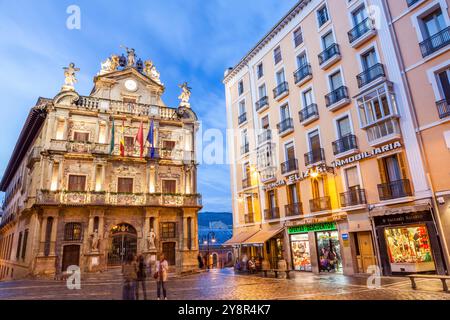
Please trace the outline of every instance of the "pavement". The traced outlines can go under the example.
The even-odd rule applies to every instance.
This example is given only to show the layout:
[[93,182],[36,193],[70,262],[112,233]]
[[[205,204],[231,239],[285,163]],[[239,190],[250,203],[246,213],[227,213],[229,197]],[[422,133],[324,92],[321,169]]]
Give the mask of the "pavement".
[[[382,277],[380,287],[376,288],[368,288],[367,283],[367,278],[362,276],[352,277],[336,274],[326,274],[316,275],[308,273],[295,273],[293,279],[286,279],[264,278],[259,275],[253,275],[235,274],[232,269],[223,269],[182,276],[170,276],[167,285],[169,300],[450,300],[450,293],[443,292],[441,282],[437,280],[417,280],[418,290],[412,290],[409,279],[400,277]],[[81,290],[69,290],[64,280],[19,280],[7,282],[0,282],[0,300],[121,300],[122,280],[119,268],[102,273],[81,275]],[[147,279],[146,284],[149,300],[156,300],[156,285],[154,279]]]

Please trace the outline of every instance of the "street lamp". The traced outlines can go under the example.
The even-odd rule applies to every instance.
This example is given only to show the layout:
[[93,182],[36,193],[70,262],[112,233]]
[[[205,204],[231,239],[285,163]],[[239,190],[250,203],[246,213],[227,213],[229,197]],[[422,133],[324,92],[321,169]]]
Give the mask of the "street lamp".
[[206,237],[203,237],[203,243],[206,247],[207,245],[207,259],[208,259],[206,263],[207,263],[207,267],[209,270],[209,259],[210,243],[214,244],[216,242],[215,233],[211,231],[209,231]]

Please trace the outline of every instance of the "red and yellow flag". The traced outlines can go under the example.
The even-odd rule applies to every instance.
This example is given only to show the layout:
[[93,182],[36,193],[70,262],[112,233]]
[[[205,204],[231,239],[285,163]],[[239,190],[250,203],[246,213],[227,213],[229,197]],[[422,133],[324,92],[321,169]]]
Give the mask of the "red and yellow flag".
[[120,140],[120,154],[123,158],[125,155],[125,149],[124,132],[124,122],[123,120],[122,124]]

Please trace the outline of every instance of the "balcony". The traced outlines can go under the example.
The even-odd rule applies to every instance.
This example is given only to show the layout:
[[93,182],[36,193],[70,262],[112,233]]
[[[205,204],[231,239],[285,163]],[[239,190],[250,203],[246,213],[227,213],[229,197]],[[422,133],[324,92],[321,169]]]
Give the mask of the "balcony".
[[399,123],[397,118],[390,118],[379,122],[366,128],[367,135],[370,146],[374,147],[391,141],[393,140],[397,140],[401,138],[401,133]]
[[261,98],[255,104],[256,110],[257,112],[261,112],[266,111],[269,106],[269,101],[267,96],[265,96]]
[[251,177],[247,177],[242,180],[242,187],[243,189],[247,189],[252,187],[252,181]]
[[337,158],[346,156],[350,154],[358,152],[358,150],[357,139],[355,135],[350,134],[350,135],[345,136],[337,140],[332,143],[333,151],[334,154]]
[[245,224],[253,224],[255,222],[254,218],[254,214],[252,213],[248,213],[250,214],[247,214],[244,216]]
[[319,55],[319,63],[321,68],[325,70],[341,59],[340,49],[338,44],[333,44],[327,48],[321,53]]
[[414,5],[415,4],[421,0],[406,0],[408,7],[410,7]]
[[260,176],[262,184],[263,183],[267,183],[275,181],[277,177],[276,176],[276,171],[277,171],[276,167],[266,167],[260,171]]
[[305,165],[307,166],[311,166],[318,163],[326,161],[325,160],[325,153],[323,148],[318,148],[307,153],[306,152],[304,156],[305,160]]
[[341,86],[341,87],[333,91],[327,95],[325,97],[327,109],[331,111],[335,111],[350,103],[351,101],[349,97],[348,90],[349,89],[345,86]]
[[380,201],[384,201],[412,196],[412,192],[410,182],[407,178],[402,180],[399,180],[381,184],[378,185],[378,190]]
[[378,63],[361,73],[357,76],[358,86],[360,89],[370,84],[376,80],[382,81],[386,80],[386,76],[385,72],[384,65],[380,63]]
[[250,148],[249,147],[249,143],[245,143],[245,144],[241,146],[241,155],[245,155],[249,153]]
[[306,64],[298,68],[294,73],[295,84],[299,86],[301,86],[307,82],[311,79],[312,79],[312,69],[310,64]]
[[450,100],[440,100],[442,101],[438,101],[436,104],[438,110],[439,118],[442,119],[443,119],[450,116]]
[[289,94],[289,89],[288,84],[287,82],[283,82],[280,84],[275,88],[273,90],[274,99],[276,99],[279,101],[285,97]]
[[365,205],[367,204],[366,194],[365,189],[354,189],[340,194],[340,199],[341,207],[351,207]]
[[[152,156],[152,152],[151,148],[148,148],[147,153],[143,153],[148,155],[146,157],[148,158],[162,160],[179,161],[188,162],[195,161],[195,155],[193,151],[189,151],[176,148],[172,149],[166,148],[153,148],[153,158]],[[128,154],[134,157],[139,157],[139,151],[132,151]]]
[[272,140],[272,131],[268,129],[266,130],[265,130],[260,134],[258,136],[258,144],[261,145]]
[[294,131],[294,125],[293,120],[292,118],[288,118],[277,124],[277,128],[281,137],[283,137],[290,133]]
[[303,215],[302,203],[295,203],[293,204],[289,204],[285,206],[285,216],[288,217],[292,217],[299,216]]
[[364,20],[353,28],[353,29],[348,32],[349,41],[352,47],[355,48],[359,47],[362,44],[366,41],[374,36],[377,32],[374,26],[373,20],[371,18],[367,18]]
[[295,159],[291,159],[281,164],[281,171],[282,175],[284,175],[289,174],[298,170],[298,160],[294,158]]
[[302,109],[299,113],[300,123],[304,126],[305,126],[313,122],[318,119],[319,119],[319,115],[318,108],[317,104],[312,104]]
[[422,54],[424,58],[434,53],[443,48],[449,44],[450,44],[450,26],[441,31],[420,43],[420,47]]
[[246,121],[247,123],[247,114],[245,111],[243,114],[239,115],[238,120],[238,125],[241,125],[245,123]]
[[272,220],[279,219],[280,217],[279,208],[277,207],[273,207],[275,208],[265,209],[264,212],[265,220]]
[[201,195],[197,194],[168,194],[154,193],[150,194],[136,193],[95,192],[83,192],[57,191],[39,190],[36,199],[36,204],[41,205],[59,205],[84,206],[88,205],[95,206],[101,205],[116,206],[171,206],[175,207],[192,206],[201,206],[202,202]]
[[311,199],[309,205],[310,203],[310,210],[312,213],[324,211],[331,210],[331,204],[330,197],[326,196],[326,197]]

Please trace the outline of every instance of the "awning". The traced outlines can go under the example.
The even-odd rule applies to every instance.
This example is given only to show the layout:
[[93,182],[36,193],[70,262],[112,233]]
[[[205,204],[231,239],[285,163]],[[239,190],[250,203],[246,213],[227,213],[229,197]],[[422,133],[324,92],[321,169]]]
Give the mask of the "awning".
[[267,230],[261,230],[256,233],[242,243],[244,245],[262,245],[268,240],[272,238],[284,230],[284,227],[278,227]]
[[241,232],[235,235],[233,235],[233,237],[224,243],[223,242],[223,246],[228,246],[239,245],[243,243],[246,240],[251,237],[256,233],[259,232],[254,230],[252,231],[247,231]]

